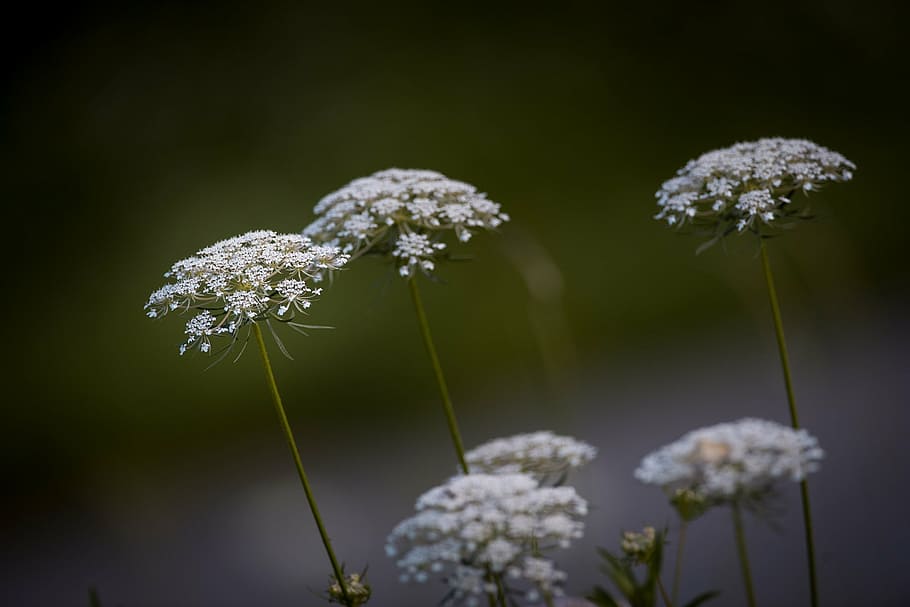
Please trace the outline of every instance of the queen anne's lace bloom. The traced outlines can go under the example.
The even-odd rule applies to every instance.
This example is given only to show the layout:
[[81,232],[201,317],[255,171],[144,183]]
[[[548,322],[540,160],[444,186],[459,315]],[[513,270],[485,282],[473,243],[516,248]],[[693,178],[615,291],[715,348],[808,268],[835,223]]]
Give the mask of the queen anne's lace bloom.
[[543,594],[554,596],[561,594],[560,585],[566,577],[543,554],[558,547],[568,547],[571,541],[582,536],[584,527],[581,519],[587,512],[587,503],[570,487],[541,487],[533,477],[525,474],[488,475],[470,474],[455,477],[421,496],[416,503],[417,514],[397,525],[389,536],[386,549],[389,556],[398,557],[397,564],[403,571],[401,581],[426,581],[430,573],[442,574],[450,590],[447,602],[474,605],[486,594],[495,595],[497,590],[489,575],[504,576],[506,583],[522,582],[530,588],[524,592],[528,601],[537,602]]
[[390,255],[396,260],[401,276],[410,277],[417,271],[431,272],[448,245],[439,241],[446,231],[454,231],[459,241],[467,242],[476,229],[494,229],[510,218],[500,210],[500,205],[489,200],[472,185],[450,179],[436,171],[389,169],[353,181],[339,190],[324,197],[314,208],[317,218],[302,233],[315,241],[342,248],[343,252],[356,256],[370,250]]
[[731,502],[742,498],[757,499],[767,494],[780,479],[801,481],[811,472],[817,470],[823,454],[815,438],[802,429],[797,430],[766,420],[747,418],[736,422],[720,424],[690,432],[675,442],[650,454],[643,459],[634,476],[642,482],[661,486],[671,495],[675,495],[681,490],[691,491],[712,504]]
[[321,289],[312,287],[311,283],[321,280],[324,272],[340,269],[349,258],[334,247],[317,245],[298,234],[280,234],[270,231],[255,231],[222,241],[198,251],[196,255],[175,263],[164,276],[173,280],[152,293],[145,307],[147,316],[154,318],[163,316],[170,312],[198,312],[186,324],[187,341],[180,346],[181,355],[194,347],[205,353],[212,351],[211,337],[230,334],[235,340],[240,330],[254,322],[274,320],[300,326],[291,322],[297,313],[303,313],[311,304],[311,300],[321,293]]
[[711,151],[688,163],[677,172],[677,176],[665,182],[656,194],[659,211],[655,217],[672,225],[690,224],[712,228],[717,236],[723,236],[735,230],[741,232],[749,229],[757,233],[776,226],[780,217],[796,215],[801,210],[793,195],[801,191],[805,193],[815,190],[825,183],[851,180],[855,165],[840,154],[806,140],[798,139],[768,138],[752,142],[738,143],[728,148]]
[[494,439],[466,453],[465,458],[472,472],[494,474],[517,473],[529,473],[541,482],[549,479],[554,481],[572,469],[577,468],[593,460],[597,453],[597,448],[568,436],[558,436],[549,431],[540,431],[532,433],[515,435],[511,437]]

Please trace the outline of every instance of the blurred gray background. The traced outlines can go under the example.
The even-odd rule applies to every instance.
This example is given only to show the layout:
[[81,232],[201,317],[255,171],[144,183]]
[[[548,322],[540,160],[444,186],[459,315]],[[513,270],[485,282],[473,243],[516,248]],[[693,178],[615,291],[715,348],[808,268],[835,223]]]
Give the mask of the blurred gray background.
[[[10,606],[87,605],[87,588],[97,586],[104,606],[318,605],[329,571],[273,413],[255,351],[206,371],[206,356],[177,357],[183,322],[147,320],[141,307],[170,264],[217,240],[256,228],[297,231],[310,221],[316,200],[357,177],[391,166],[434,169],[475,184],[513,216],[499,234],[482,235],[461,249],[474,260],[440,268],[441,283],[422,283],[424,298],[469,447],[493,437],[546,427],[598,445],[601,456],[574,479],[592,507],[586,537],[558,558],[570,572],[569,591],[580,595],[605,579],[598,571],[595,546],[615,548],[621,530],[675,522],[659,490],[637,484],[631,474],[642,456],[693,428],[750,415],[787,422],[786,403],[755,241],[736,237],[696,257],[697,238],[679,235],[654,220],[654,191],[686,161],[710,149],[764,136],[807,137],[842,153],[859,165],[854,181],[814,195],[817,219],[769,243],[787,328],[801,418],[828,452],[823,468],[812,479],[823,605],[904,605],[910,598],[901,576],[906,568],[908,347],[906,227],[906,8],[900,2],[774,1],[763,3],[562,4],[548,9],[478,3],[345,5],[142,2],[23,8],[7,17],[1,110],[8,282],[2,449],[8,495],[0,507],[0,590]],[[283,337],[296,360],[272,354],[291,420],[336,548],[351,570],[369,564],[375,607],[435,605],[442,585],[402,586],[382,547],[388,530],[411,513],[416,497],[454,472],[454,461],[405,285],[388,266],[367,258],[343,273],[312,310],[313,321],[336,329]],[[750,520],[749,537],[760,604],[785,606],[808,603],[797,490],[783,492],[775,525]],[[692,526],[685,565],[684,594],[720,588],[719,606],[744,604],[727,512],[718,511]]]

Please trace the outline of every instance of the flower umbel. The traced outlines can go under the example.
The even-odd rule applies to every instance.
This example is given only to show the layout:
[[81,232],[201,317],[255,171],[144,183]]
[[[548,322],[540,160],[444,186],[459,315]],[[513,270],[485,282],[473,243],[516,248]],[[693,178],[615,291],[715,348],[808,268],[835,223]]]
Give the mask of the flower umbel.
[[803,430],[797,430],[766,420],[748,418],[730,423],[725,423],[692,431],[673,443],[645,456],[634,476],[644,483],[661,486],[673,499],[685,494],[679,490],[692,492],[707,503],[731,503],[743,498],[756,499],[764,497],[781,478],[800,482],[811,472],[817,470],[823,454],[816,439]]
[[465,458],[472,472],[492,474],[523,473],[530,474],[543,483],[548,480],[558,481],[572,469],[578,468],[592,460],[597,455],[597,448],[568,436],[559,436],[549,431],[536,432],[494,439],[466,453]]
[[495,596],[498,591],[490,576],[504,577],[510,583],[524,583],[526,600],[536,602],[543,596],[561,595],[560,585],[567,577],[543,554],[556,548],[564,548],[583,534],[582,518],[587,512],[587,503],[570,487],[541,487],[533,477],[525,474],[488,475],[470,474],[455,477],[422,495],[416,503],[417,514],[397,525],[389,536],[386,549],[389,556],[400,556],[396,564],[403,570],[402,581],[426,581],[431,573],[442,574],[450,589],[447,602],[474,605],[486,594]]
[[804,139],[765,138],[752,142],[738,143],[730,147],[709,152],[689,162],[671,179],[663,183],[656,195],[660,209],[655,218],[677,226],[688,224],[707,228],[718,238],[735,231],[762,233],[779,226],[779,219],[800,214],[804,210],[793,196],[799,192],[807,193],[818,189],[827,182],[843,182],[851,179],[856,166],[840,154]]
[[448,247],[440,240],[446,231],[453,231],[461,242],[468,241],[475,230],[496,228],[509,219],[498,204],[489,200],[472,185],[450,179],[438,172],[426,170],[405,170],[392,168],[354,181],[321,199],[313,209],[317,217],[302,233],[320,243],[341,247],[344,253],[356,256],[370,251],[389,255],[395,260],[401,276],[412,277],[416,271],[429,272],[434,270],[437,261]]
[[241,330],[254,322],[275,320],[297,328],[304,326],[293,322],[297,313],[304,313],[322,290],[311,285],[321,280],[325,271],[340,269],[349,258],[332,246],[314,245],[309,239],[297,234],[283,234],[262,230],[227,239],[200,250],[196,255],[175,263],[164,276],[173,280],[152,293],[145,307],[147,316],[154,318],[173,312],[197,312],[186,324],[187,341],[180,346],[180,354],[194,348],[206,353],[211,352],[213,336],[230,335],[235,342]]

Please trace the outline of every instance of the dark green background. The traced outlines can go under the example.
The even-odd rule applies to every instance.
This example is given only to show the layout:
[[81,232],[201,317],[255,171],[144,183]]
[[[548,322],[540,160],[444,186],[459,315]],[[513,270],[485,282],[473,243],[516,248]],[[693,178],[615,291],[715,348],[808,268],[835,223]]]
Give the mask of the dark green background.
[[[9,19],[2,105],[7,275],[3,450],[10,493],[3,525],[27,535],[45,520],[75,511],[95,513],[107,492],[259,438],[280,445],[255,352],[204,372],[204,356],[177,357],[182,322],[145,320],[141,306],[171,263],[214,241],[259,227],[296,232],[311,220],[314,202],[351,179],[391,166],[434,169],[475,184],[513,216],[500,235],[483,235],[464,248],[475,261],[440,268],[445,284],[423,284],[429,314],[472,444],[485,437],[484,415],[507,432],[517,408],[500,411],[476,404],[483,394],[519,394],[529,416],[557,427],[570,412],[573,378],[602,372],[597,362],[707,339],[739,326],[738,340],[767,334],[765,303],[753,241],[736,238],[696,258],[697,239],[679,236],[653,220],[655,189],[688,159],[710,149],[764,136],[807,137],[844,154],[858,165],[854,181],[815,194],[818,219],[772,243],[787,313],[827,336],[846,317],[860,320],[882,307],[900,311],[907,297],[907,113],[906,10],[900,2],[776,1],[755,3],[564,3],[546,9],[478,3],[367,5],[157,3],[36,9]],[[296,360],[275,359],[278,378],[312,464],[341,451],[364,460],[344,481],[357,496],[357,479],[393,440],[439,430],[435,394],[403,283],[383,264],[366,260],[351,267],[312,309],[312,321],[337,328],[285,339]],[[564,288],[550,303],[534,304],[508,252],[529,238],[546,250],[561,272]],[[543,322],[553,360],[542,357],[528,307]]]

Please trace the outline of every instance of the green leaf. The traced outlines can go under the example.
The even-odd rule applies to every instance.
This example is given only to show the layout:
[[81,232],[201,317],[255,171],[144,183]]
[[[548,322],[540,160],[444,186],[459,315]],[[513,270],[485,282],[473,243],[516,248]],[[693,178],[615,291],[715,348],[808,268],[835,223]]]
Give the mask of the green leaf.
[[604,588],[598,586],[594,588],[591,594],[585,598],[599,607],[622,607]]
[[707,591],[697,596],[690,601],[681,607],[697,607],[702,604],[718,596],[719,596],[720,592],[716,591]]

